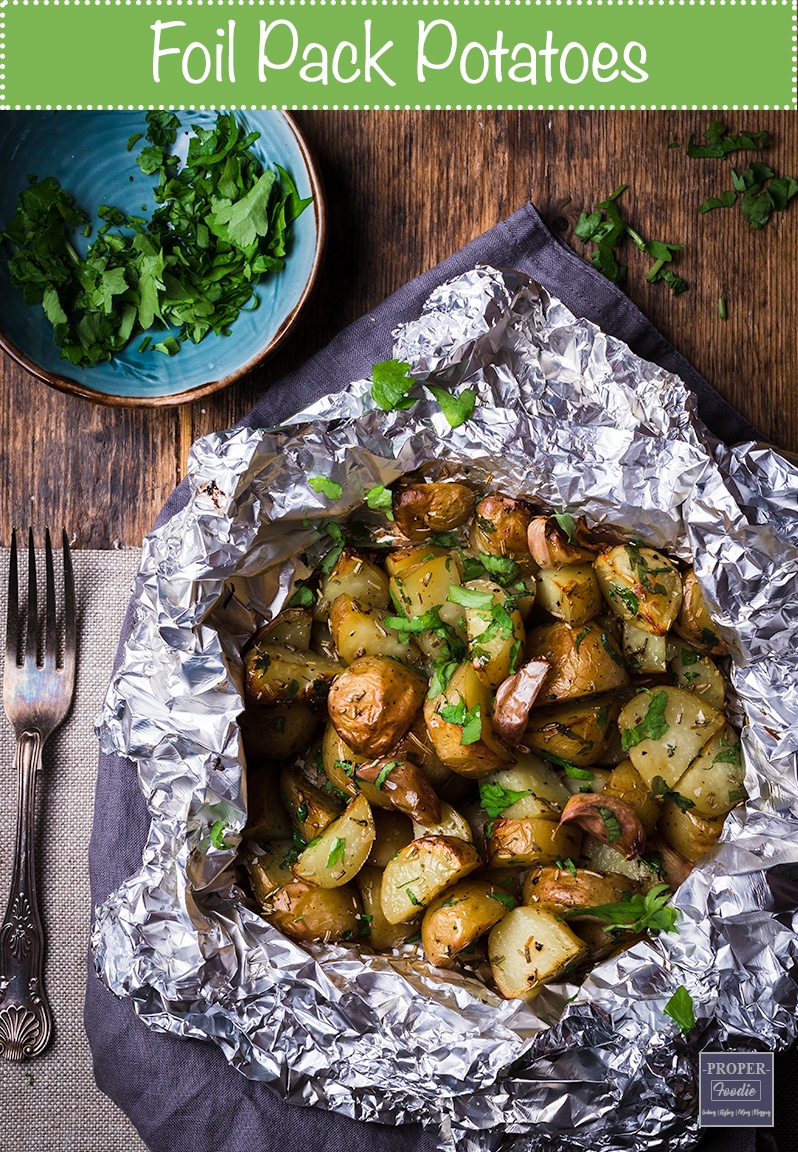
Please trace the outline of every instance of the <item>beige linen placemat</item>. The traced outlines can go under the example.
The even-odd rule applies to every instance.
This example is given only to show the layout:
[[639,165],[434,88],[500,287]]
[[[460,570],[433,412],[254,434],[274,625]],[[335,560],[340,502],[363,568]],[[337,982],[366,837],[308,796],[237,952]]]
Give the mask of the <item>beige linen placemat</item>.
[[[73,553],[79,621],[79,650],[74,708],[63,727],[54,734],[45,748],[43,773],[38,783],[37,880],[47,945],[45,981],[54,1016],[54,1041],[42,1057],[16,1065],[0,1058],[0,1152],[147,1152],[129,1119],[95,1086],[90,1053],[82,1022],[90,907],[87,855],[92,820],[98,749],[93,726],[104,696],[140,552],[136,549],[111,552],[79,551]],[[0,916],[4,913],[9,890],[15,829],[15,782],[13,768],[13,733],[0,709]],[[0,646],[4,651],[8,551],[1,550],[0,561]]]

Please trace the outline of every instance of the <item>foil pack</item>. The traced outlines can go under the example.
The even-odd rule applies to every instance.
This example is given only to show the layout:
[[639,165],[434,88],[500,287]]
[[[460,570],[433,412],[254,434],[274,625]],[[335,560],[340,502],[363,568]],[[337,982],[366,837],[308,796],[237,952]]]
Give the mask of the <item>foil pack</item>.
[[[417,1121],[436,1131],[439,1148],[464,1152],[691,1148],[698,1138],[696,1068],[699,1049],[780,1049],[796,1041],[798,935],[798,469],[775,450],[752,443],[730,448],[710,436],[684,383],[570,311],[522,274],[479,266],[434,291],[419,319],[396,330],[394,355],[412,365],[414,407],[407,411],[381,412],[365,379],[314,404],[276,429],[235,429],[203,438],[191,449],[189,504],[147,539],[134,589],[135,622],[97,724],[102,748],[133,759],[153,822],[140,868],[97,909],[92,941],[98,976],[153,1028],[215,1042],[243,1075],[268,1083],[287,1100],[388,1124]],[[362,507],[364,491],[424,465],[429,474],[485,479],[502,491],[610,524],[694,563],[706,600],[732,654],[729,675],[742,736],[749,801],[728,816],[721,843],[703,858],[674,898],[682,914],[679,932],[638,944],[594,969],[581,987],[565,982],[549,986],[530,1004],[503,1000],[470,976],[431,969],[411,944],[390,957],[370,955],[352,945],[304,946],[287,939],[250,909],[234,881],[235,850],[247,813],[238,716],[243,708],[241,647],[261,623],[278,613],[330,543],[327,525]],[[473,417],[453,430],[423,382],[431,379],[457,393],[468,387],[479,393]],[[662,1009],[682,984],[692,996],[698,1022],[687,1040]],[[342,485],[339,500],[317,494],[307,482],[323,475]],[[214,847],[209,831],[221,819],[226,827],[222,847]]]

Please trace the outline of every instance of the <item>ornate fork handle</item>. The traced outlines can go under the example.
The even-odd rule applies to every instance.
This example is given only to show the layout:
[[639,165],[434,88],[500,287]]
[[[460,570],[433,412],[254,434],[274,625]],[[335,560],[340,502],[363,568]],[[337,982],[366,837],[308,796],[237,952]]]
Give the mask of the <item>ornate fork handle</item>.
[[30,729],[18,735],[15,756],[18,784],[17,830],[11,891],[5,918],[0,929],[0,1055],[12,1061],[21,1061],[38,1055],[49,1043],[52,1033],[52,1013],[44,990],[42,974],[44,940],[38,908],[34,859],[34,844],[36,777],[41,766],[42,734]]

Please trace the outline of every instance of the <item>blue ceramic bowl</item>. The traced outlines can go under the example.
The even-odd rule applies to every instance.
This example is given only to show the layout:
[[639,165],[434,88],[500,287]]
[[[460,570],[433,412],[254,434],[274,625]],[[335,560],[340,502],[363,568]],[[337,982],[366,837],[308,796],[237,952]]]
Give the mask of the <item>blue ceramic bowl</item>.
[[[52,339],[52,329],[40,306],[25,305],[21,293],[10,285],[6,252],[0,256],[0,345],[40,380],[61,390],[110,405],[173,405],[187,402],[227,386],[260,363],[287,336],[313,286],[321,260],[325,228],[323,190],[306,145],[291,116],[281,111],[236,111],[235,116],[247,129],[260,131],[260,138],[252,147],[264,165],[278,164],[290,173],[302,197],[313,196],[313,202],[293,224],[285,269],[268,277],[255,289],[260,307],[240,313],[227,337],[208,335],[198,346],[184,341],[177,356],[137,351],[142,339],[136,339],[110,362],[79,369],[62,358]],[[28,186],[28,175],[54,176],[95,222],[99,204],[112,204],[131,214],[149,215],[156,205],[150,192],[156,178],[145,176],[135,163],[143,141],[129,152],[126,147],[131,134],[146,131],[145,112],[104,111],[6,111],[0,118],[0,230],[14,215],[19,192]],[[187,132],[191,125],[214,126],[216,112],[191,110],[178,113],[184,128],[173,151],[185,157]],[[89,244],[77,229],[72,239],[76,247]]]

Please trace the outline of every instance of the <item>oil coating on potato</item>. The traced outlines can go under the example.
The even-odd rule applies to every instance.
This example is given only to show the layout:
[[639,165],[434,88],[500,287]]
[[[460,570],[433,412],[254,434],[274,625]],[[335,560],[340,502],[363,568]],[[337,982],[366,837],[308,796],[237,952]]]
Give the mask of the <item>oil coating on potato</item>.
[[429,905],[422,920],[421,935],[425,953],[431,963],[443,968],[502,919],[515,904],[515,900],[499,886],[480,879],[466,879],[447,889]]
[[423,540],[433,533],[451,530],[463,525],[471,516],[474,510],[475,494],[472,488],[459,482],[433,482],[429,483],[410,483],[397,485],[393,494],[393,512],[396,526],[409,540]]
[[434,697],[427,697],[424,706],[424,714],[430,737],[437,753],[443,763],[461,775],[469,777],[480,777],[511,761],[512,755],[494,736],[490,719],[490,690],[470,664],[466,663],[457,667],[443,691]]
[[330,718],[341,738],[356,751],[373,756],[379,756],[389,752],[410,727],[424,700],[427,690],[427,681],[421,674],[391,658],[383,656],[368,656],[356,660],[334,680],[329,692],[328,707]]
[[498,556],[508,556],[523,564],[532,564],[527,539],[529,524],[532,516],[530,507],[525,501],[497,494],[491,494],[480,500],[475,509],[475,515],[469,538],[470,545],[476,551]]
[[708,610],[694,570],[691,568],[684,574],[682,606],[673,629],[681,636],[703,651],[713,655],[728,655],[728,647],[718,634]]
[[630,622],[640,629],[661,636],[667,632],[678,615],[682,602],[682,585],[678,569],[669,559],[655,549],[628,543],[611,548],[600,554],[595,563],[595,569],[603,593],[613,611],[622,619]]

